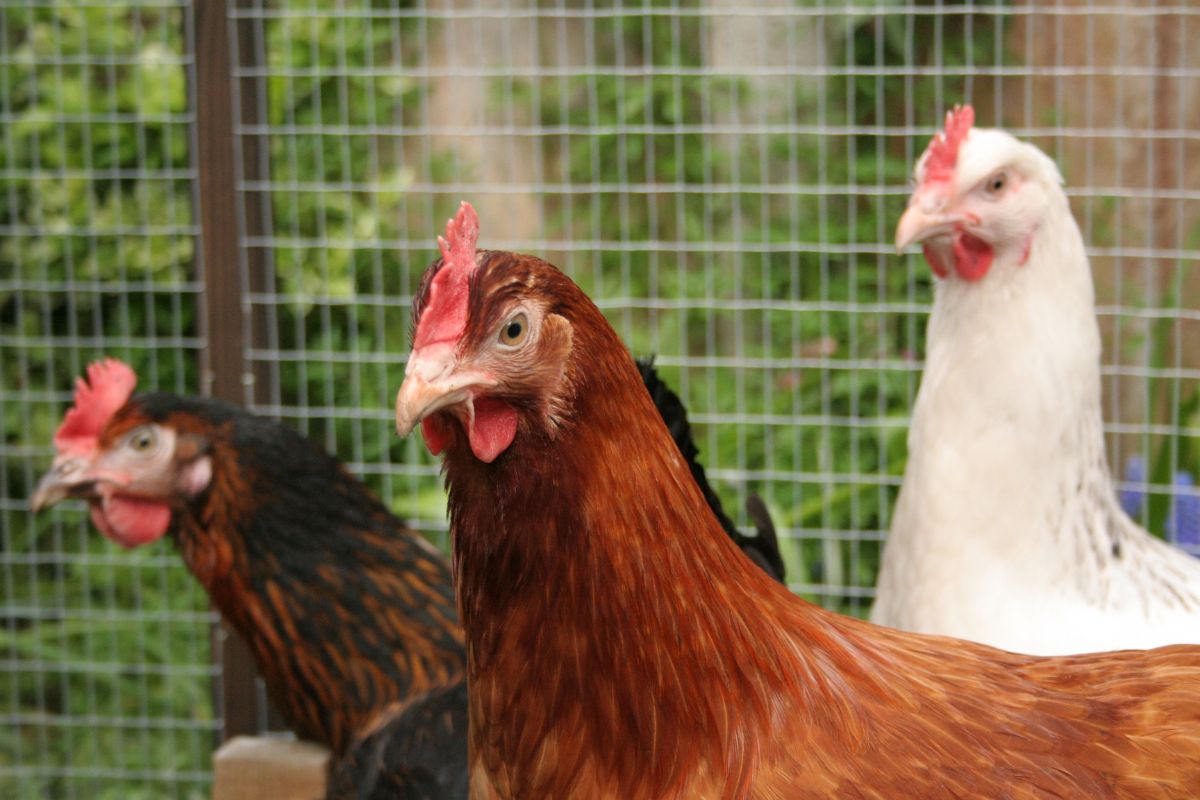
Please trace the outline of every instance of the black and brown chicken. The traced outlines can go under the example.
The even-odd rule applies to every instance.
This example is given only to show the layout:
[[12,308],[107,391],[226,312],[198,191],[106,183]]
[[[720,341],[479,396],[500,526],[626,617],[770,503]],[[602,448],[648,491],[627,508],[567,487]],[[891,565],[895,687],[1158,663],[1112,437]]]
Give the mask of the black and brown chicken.
[[395,516],[337,460],[291,428],[220,401],[161,393],[132,394],[137,378],[127,365],[111,360],[89,366],[87,381],[79,380],[74,403],[54,439],[59,454],[31,500],[36,511],[71,495],[88,499],[92,520],[105,536],[129,548],[169,536],[224,618],[248,643],[275,707],[296,736],[328,746],[336,761],[388,704],[403,700],[409,708],[427,692],[454,684],[463,678],[465,654],[455,608],[450,571],[444,555]]

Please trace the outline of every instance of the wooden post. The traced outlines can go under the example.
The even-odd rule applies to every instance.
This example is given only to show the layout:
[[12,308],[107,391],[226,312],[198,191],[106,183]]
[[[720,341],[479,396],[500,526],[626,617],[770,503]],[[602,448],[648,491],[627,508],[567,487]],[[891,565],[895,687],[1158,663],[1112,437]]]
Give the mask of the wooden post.
[[[245,357],[249,329],[245,291],[250,283],[242,278],[239,237],[251,233],[242,229],[238,208],[233,78],[227,0],[207,0],[193,4],[190,13],[194,36],[195,82],[192,94],[196,116],[200,232],[198,263],[204,285],[204,306],[202,320],[208,344],[201,372],[204,393],[240,405],[252,399],[251,386],[264,393],[266,387],[253,381]],[[219,652],[222,669],[221,689],[215,701],[224,721],[224,738],[258,732],[260,713],[256,684],[257,672],[251,653],[241,638],[225,627],[213,631],[214,652]],[[256,282],[262,278],[261,265],[245,262]],[[241,55],[257,53],[253,38],[239,48]],[[245,221],[261,224],[260,214],[245,215]],[[243,100],[242,109],[256,105],[254,95]],[[255,170],[263,166],[254,158]]]

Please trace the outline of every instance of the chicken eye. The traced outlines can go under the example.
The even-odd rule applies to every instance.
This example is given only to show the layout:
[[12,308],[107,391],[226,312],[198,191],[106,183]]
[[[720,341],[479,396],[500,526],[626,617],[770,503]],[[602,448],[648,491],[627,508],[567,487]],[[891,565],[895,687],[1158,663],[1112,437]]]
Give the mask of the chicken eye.
[[523,313],[519,313],[507,321],[501,329],[499,339],[500,343],[510,346],[515,346],[521,344],[527,336],[528,328],[528,323],[527,316]]
[[128,440],[128,446],[134,451],[140,453],[145,453],[153,450],[157,442],[157,437],[155,432],[152,428],[144,427],[136,430],[131,434]]
[[1006,182],[1006,177],[1005,173],[1001,172],[990,178],[987,185],[987,191],[991,194],[997,194],[1005,188]]

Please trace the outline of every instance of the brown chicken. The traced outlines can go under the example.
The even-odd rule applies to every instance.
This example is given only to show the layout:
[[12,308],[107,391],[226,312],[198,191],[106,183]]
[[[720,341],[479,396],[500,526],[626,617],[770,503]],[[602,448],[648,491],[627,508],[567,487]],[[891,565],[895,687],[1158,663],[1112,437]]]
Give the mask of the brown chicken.
[[472,797],[516,798],[1075,798],[1180,798],[1200,796],[1200,648],[1186,646],[1058,658],[1021,656],[958,640],[904,633],[837,615],[797,598],[740,555],[710,512],[639,381],[635,364],[596,306],[559,270],[538,258],[475,249],[478,221],[464,203],[414,304],[415,344],[396,403],[400,433],[422,424],[427,445],[445,456],[459,606],[467,637]]

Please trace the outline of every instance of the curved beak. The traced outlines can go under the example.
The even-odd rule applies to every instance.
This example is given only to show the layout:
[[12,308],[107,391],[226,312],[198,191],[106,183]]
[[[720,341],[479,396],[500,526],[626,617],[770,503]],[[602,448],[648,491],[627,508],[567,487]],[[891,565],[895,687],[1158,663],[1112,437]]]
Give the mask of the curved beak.
[[496,381],[483,373],[459,369],[452,346],[436,344],[412,352],[406,370],[406,377],[397,394],[395,414],[397,433],[406,437],[417,424],[437,411],[468,400],[473,388],[494,386]]
[[31,509],[36,513],[68,498],[84,496],[92,493],[95,483],[87,468],[90,464],[90,460],[84,457],[63,455],[56,458],[51,467],[40,480],[30,500]]
[[407,436],[418,423],[437,411],[467,399],[467,393],[464,388],[448,386],[446,382],[429,382],[419,375],[411,375],[406,377],[399,390],[396,403],[396,426],[399,436]]
[[895,237],[895,246],[898,251],[902,251],[910,245],[938,235],[951,233],[962,220],[958,215],[926,210],[921,202],[914,202],[903,214],[897,226]]
[[895,234],[895,246],[898,252],[911,245],[939,235],[947,235],[953,233],[966,219],[961,212],[946,209],[953,207],[951,190],[941,182],[919,187],[911,197],[908,207],[899,220]]

